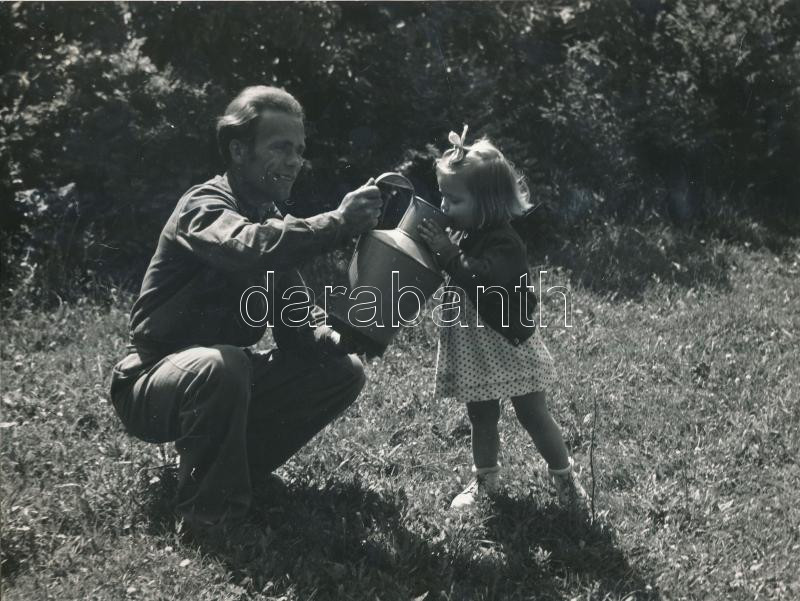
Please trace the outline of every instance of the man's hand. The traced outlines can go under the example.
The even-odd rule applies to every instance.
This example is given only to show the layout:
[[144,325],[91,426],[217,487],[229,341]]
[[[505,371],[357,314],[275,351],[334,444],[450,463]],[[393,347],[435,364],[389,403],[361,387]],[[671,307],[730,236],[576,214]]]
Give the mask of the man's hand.
[[342,356],[353,353],[358,354],[364,354],[365,350],[361,348],[356,342],[349,337],[341,334],[329,326],[323,325],[316,328],[314,332],[315,346],[315,350],[325,356]]
[[458,252],[458,248],[450,239],[443,229],[435,222],[429,219],[425,219],[418,227],[418,231],[421,237],[434,254],[440,265],[444,264],[453,254]]
[[347,349],[343,348],[339,333],[327,325],[320,325],[313,330],[313,346],[311,350],[323,356],[339,356],[348,354]]
[[336,211],[342,216],[346,227],[352,234],[360,234],[377,226],[382,210],[382,201],[380,191],[371,178],[366,184],[346,195]]

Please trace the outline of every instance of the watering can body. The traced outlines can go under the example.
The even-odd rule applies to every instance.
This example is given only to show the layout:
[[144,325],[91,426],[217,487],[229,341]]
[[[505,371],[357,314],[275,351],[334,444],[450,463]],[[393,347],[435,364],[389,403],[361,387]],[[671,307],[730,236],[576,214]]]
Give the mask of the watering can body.
[[413,195],[396,229],[377,229],[363,234],[359,239],[348,269],[349,288],[346,293],[330,297],[328,318],[334,328],[356,340],[369,354],[381,356],[401,328],[417,324],[425,302],[443,282],[440,270],[417,231],[417,225],[425,218],[433,219],[444,227],[448,224],[446,217],[441,211],[418,196]]

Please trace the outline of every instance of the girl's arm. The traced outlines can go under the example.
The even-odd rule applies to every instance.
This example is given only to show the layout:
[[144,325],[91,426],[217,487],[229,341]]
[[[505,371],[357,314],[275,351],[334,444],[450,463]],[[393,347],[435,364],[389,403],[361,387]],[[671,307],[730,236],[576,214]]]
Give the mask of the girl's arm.
[[465,288],[478,285],[488,286],[497,285],[505,285],[520,278],[521,268],[525,263],[524,249],[520,249],[518,244],[512,239],[507,237],[495,237],[487,241],[479,256],[469,256],[456,246],[455,252],[451,251],[442,264],[444,269],[456,283]]
[[468,256],[455,244],[450,239],[438,225],[431,223],[425,223],[420,226],[420,234],[432,250],[439,265],[462,287],[505,285],[518,279],[521,273],[527,272],[527,267],[524,247],[512,236],[502,231],[493,232],[488,235],[478,256]]

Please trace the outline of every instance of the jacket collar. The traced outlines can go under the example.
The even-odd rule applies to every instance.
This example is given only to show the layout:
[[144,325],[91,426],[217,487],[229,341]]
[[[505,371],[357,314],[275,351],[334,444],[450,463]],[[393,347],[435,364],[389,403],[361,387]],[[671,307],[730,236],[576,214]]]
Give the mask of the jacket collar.
[[220,177],[220,183],[223,188],[229,192],[234,199],[241,213],[254,222],[263,223],[266,219],[273,218],[280,218],[284,217],[273,201],[265,204],[257,204],[248,202],[234,191],[228,176],[227,172]]

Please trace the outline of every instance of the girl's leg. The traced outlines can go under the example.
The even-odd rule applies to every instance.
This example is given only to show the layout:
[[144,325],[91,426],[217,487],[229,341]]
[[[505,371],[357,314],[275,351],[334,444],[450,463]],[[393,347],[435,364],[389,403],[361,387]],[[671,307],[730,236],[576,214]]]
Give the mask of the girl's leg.
[[511,399],[519,421],[529,433],[540,453],[547,463],[561,504],[572,510],[585,513],[589,507],[588,497],[572,467],[571,461],[559,427],[548,411],[545,392],[535,392]]
[[569,467],[569,455],[559,427],[553,419],[547,406],[546,393],[539,391],[512,398],[512,402],[519,421],[530,435],[536,447],[551,469],[557,470]]
[[497,462],[499,449],[499,435],[498,431],[499,409],[499,400],[472,402],[467,404],[468,415],[471,423],[473,463],[472,471],[474,476],[465,489],[452,500],[451,509],[461,510],[473,507],[479,498],[497,489],[500,466]]
[[497,465],[499,446],[498,422],[500,413],[498,400],[488,400],[490,401],[468,402],[467,407],[468,414],[471,424],[471,439],[474,464],[476,468],[489,468]]

